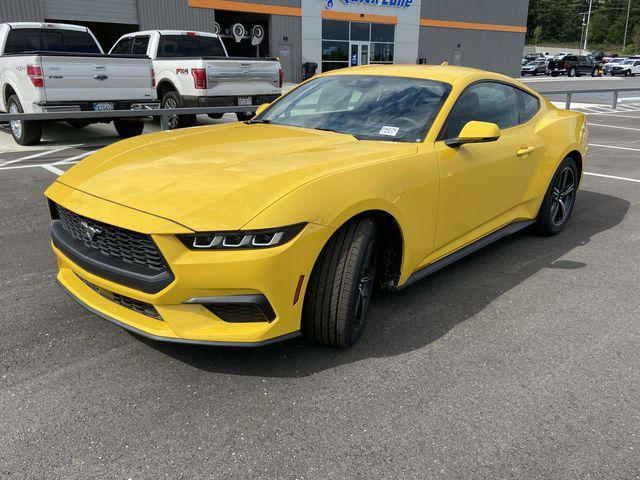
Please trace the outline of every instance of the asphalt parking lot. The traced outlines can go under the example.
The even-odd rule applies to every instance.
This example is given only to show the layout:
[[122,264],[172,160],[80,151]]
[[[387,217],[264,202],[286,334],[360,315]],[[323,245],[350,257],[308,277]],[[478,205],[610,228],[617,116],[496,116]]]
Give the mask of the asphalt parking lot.
[[640,107],[629,103],[614,111],[606,107],[587,107],[591,144],[584,178],[571,222],[563,234],[548,239],[527,231],[503,240],[398,293],[377,296],[362,340],[349,350],[335,350],[298,339],[254,350],[228,349],[162,344],[140,339],[82,310],[55,285],[55,259],[49,248],[48,213],[41,193],[56,176],[92,151],[117,139],[111,126],[90,126],[79,133],[64,125],[50,126],[40,148],[12,148],[5,128],[0,130],[0,265],[0,478],[447,478],[638,478],[640,474],[640,295]]

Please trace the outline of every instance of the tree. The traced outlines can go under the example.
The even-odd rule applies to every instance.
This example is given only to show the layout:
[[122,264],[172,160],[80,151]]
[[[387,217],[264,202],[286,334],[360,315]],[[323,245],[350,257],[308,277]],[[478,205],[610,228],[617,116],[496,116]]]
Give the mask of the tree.
[[543,30],[541,26],[539,25],[537,25],[533,33],[534,45],[535,43],[536,47],[541,38],[543,33]]

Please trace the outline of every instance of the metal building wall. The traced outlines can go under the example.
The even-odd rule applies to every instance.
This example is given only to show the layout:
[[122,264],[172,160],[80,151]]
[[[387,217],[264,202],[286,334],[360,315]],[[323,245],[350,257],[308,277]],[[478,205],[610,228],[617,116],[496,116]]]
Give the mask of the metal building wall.
[[42,6],[44,15],[46,19],[69,20],[74,20],[90,22],[99,22],[129,24],[138,25],[138,16],[136,0],[42,0]]
[[30,21],[36,21],[40,22],[44,20],[43,12],[39,0],[0,0],[0,23],[7,22]]
[[147,29],[178,29],[208,31],[212,30],[215,19],[214,9],[204,8],[188,7],[188,0],[137,0],[140,28],[144,30]]
[[302,78],[302,59],[301,18],[299,17],[278,15],[270,15],[269,34],[270,56],[276,57],[280,57],[280,45],[289,45],[291,49],[290,60],[291,65],[290,72],[285,72],[285,81],[300,82]]
[[[525,33],[490,30],[479,30],[447,27],[447,28],[424,26],[420,27],[419,58],[426,58],[429,63],[440,63],[445,60],[452,64],[456,64],[456,56],[461,55],[461,65],[490,70],[512,76],[519,76],[525,37]],[[489,1],[467,0],[438,0],[436,1],[423,1],[421,7],[421,18],[426,19],[459,22],[467,22],[526,27],[529,0],[493,0]]]
[[493,71],[512,76],[519,76],[524,42],[524,33],[519,33],[427,27],[420,27],[419,58],[426,58],[429,64],[438,64],[446,60],[451,64],[455,64],[456,50],[461,53],[461,65]]

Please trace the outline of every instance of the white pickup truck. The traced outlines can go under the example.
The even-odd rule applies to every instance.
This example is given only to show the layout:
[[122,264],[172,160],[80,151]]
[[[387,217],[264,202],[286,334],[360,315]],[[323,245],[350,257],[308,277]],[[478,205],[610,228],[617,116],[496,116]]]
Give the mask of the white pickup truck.
[[[278,59],[262,58],[229,57],[223,42],[218,35],[212,33],[168,30],[133,32],[121,37],[111,49],[110,54],[139,54],[146,55],[152,59],[157,81],[157,92],[163,108],[234,106],[258,105],[264,103],[269,103],[280,96],[283,82],[283,73]],[[170,129],[192,124],[195,120],[195,115],[176,115],[169,119]],[[254,114],[249,111],[236,114],[239,120],[247,120]],[[220,118],[223,114],[210,114],[211,118]]]
[[[93,34],[85,27],[64,24],[26,23],[0,23],[0,111],[12,113],[32,113],[150,109],[159,107],[156,94],[154,73],[150,59],[128,55],[105,55]],[[118,118],[115,111],[113,117],[89,120],[78,119],[68,121],[75,127],[80,128],[90,123],[114,121],[115,127],[120,136],[127,137],[139,134],[143,131],[143,123],[141,119]],[[11,132],[16,142],[22,145],[32,145],[40,142],[43,122],[14,120],[10,122]]]

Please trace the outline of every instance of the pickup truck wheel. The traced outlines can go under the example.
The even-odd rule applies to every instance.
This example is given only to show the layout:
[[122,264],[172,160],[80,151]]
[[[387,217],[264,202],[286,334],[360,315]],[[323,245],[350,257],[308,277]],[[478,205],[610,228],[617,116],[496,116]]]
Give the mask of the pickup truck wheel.
[[240,112],[236,112],[236,114],[238,121],[247,121],[252,119],[255,115],[255,113]]
[[363,217],[354,220],[344,226],[335,233],[324,248],[313,269],[305,297],[303,312],[302,332],[307,338],[330,346],[347,347],[355,343],[362,333],[375,282],[378,259],[377,236],[377,225],[371,218]]
[[[168,119],[169,128],[173,129],[191,126],[196,122],[196,115],[170,115]],[[175,91],[169,91],[164,96],[162,100],[162,109],[171,109],[182,108],[184,104],[180,95]]]
[[563,230],[567,223],[574,207],[579,176],[578,169],[574,160],[567,156],[561,163],[554,175],[543,200],[537,219],[537,226],[539,231],[544,235],[550,236],[558,234]]
[[144,122],[137,120],[130,120],[116,119],[114,121],[114,125],[117,132],[121,138],[128,138],[142,134],[144,127]]
[[569,77],[573,77],[577,76],[577,71],[575,67],[571,67],[569,71],[568,70],[568,75]]
[[[42,136],[42,122],[36,121],[12,120],[10,123],[11,133],[16,143],[24,146],[39,144]],[[12,114],[24,113],[23,109],[17,96],[13,95],[8,98],[8,111]]]

